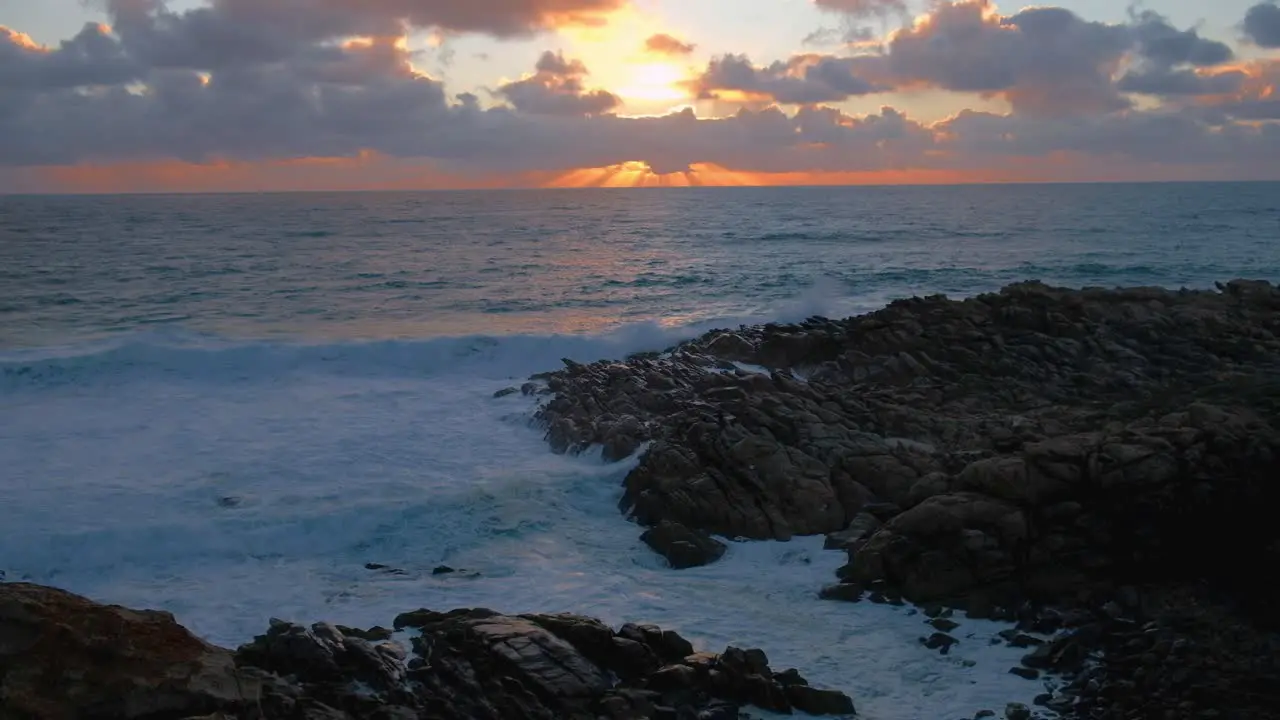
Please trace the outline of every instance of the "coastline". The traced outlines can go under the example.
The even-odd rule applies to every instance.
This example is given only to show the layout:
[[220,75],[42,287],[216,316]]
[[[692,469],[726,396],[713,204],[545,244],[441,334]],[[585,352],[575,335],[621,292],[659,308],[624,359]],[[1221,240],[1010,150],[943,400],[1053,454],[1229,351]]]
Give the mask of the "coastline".
[[[1073,681],[1037,700],[1066,716],[1135,712],[1233,712],[1244,718],[1280,709],[1280,696],[1231,694],[1234,686],[1260,687],[1280,676],[1271,655],[1277,623],[1267,612],[1280,597],[1262,570],[1280,560],[1280,533],[1272,519],[1280,473],[1280,290],[1263,281],[1235,280],[1208,291],[1131,288],[1070,290],[1028,281],[956,302],[941,296],[900,300],[867,315],[714,331],[664,352],[587,365],[572,363],[523,391],[548,395],[537,417],[555,451],[571,453],[602,444],[607,459],[646,449],[627,479],[620,509],[646,529],[643,540],[678,566],[715,562],[725,541],[826,534],[828,548],[846,552],[849,562],[822,594],[831,600],[915,603],[936,613],[944,607],[1060,635],[1048,644],[1025,638],[1027,677],[1053,672]],[[1240,637],[1239,645],[1207,653],[1204,683],[1187,683],[1186,662],[1169,648],[1212,645],[1221,637]],[[1095,655],[1123,637],[1127,661]],[[1159,651],[1130,656],[1158,634],[1166,639]],[[944,650],[956,640],[941,630],[926,641]]]
[[[964,623],[960,613],[1018,624],[1007,642],[1027,645],[1030,670],[1079,682],[1082,692],[1049,694],[1044,707],[1082,717],[1094,707],[1126,701],[1118,683],[1132,681],[1132,666],[1084,661],[1118,641],[1156,635],[1169,646],[1151,667],[1176,671],[1192,631],[1170,619],[1189,615],[1207,628],[1242,627],[1250,642],[1268,639],[1243,601],[1269,604],[1262,582],[1205,590],[1221,558],[1265,569],[1276,539],[1263,519],[1274,492],[1263,481],[1280,456],[1273,424],[1277,397],[1268,378],[1280,370],[1276,318],[1280,293],[1269,285],[1236,281],[1215,292],[1144,289],[1069,291],[1025,283],[964,301],[916,297],[861,317],[715,331],[670,350],[542,374],[517,391],[546,398],[538,418],[554,451],[571,453],[602,445],[609,460],[644,452],[626,479],[623,511],[649,529],[646,540],[677,566],[713,562],[727,541],[826,534],[829,551],[847,553],[850,562],[823,592],[832,599],[914,603],[935,620]],[[729,659],[741,683],[717,687],[709,678],[725,659],[687,664],[648,640],[609,630],[608,643],[641,654],[620,640],[640,643],[657,660],[692,669],[704,712],[717,701],[742,702],[748,675],[766,679],[758,698],[768,703],[791,692],[770,672]],[[277,637],[305,637],[303,645],[347,647],[347,633],[285,624],[272,627]],[[481,614],[432,619],[446,636],[494,620]],[[943,653],[954,639],[939,621],[927,640]],[[578,653],[598,668],[622,660],[581,648]],[[500,625],[526,621],[555,636],[580,632],[503,616]],[[1221,696],[1184,698],[1164,689],[1178,703],[1217,702]],[[409,657],[385,659],[398,679]],[[663,670],[647,660],[644,684]],[[1170,632],[1134,635],[1152,623]],[[582,648],[605,641],[595,628]],[[593,703],[613,691],[597,683]],[[1243,639],[1222,649],[1226,656],[1245,646]],[[627,695],[626,710],[648,718]]]

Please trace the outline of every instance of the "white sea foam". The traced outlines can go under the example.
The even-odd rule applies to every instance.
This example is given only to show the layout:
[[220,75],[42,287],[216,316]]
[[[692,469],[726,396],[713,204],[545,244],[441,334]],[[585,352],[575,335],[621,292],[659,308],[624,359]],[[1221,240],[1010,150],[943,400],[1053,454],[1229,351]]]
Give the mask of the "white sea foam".
[[[493,392],[565,356],[586,360],[653,345],[653,337],[597,339],[448,340],[342,346],[210,345],[201,341],[136,343],[49,358],[6,356],[0,409],[0,566],[10,577],[57,585],[106,601],[171,610],[193,630],[217,643],[234,645],[265,629],[268,617],[359,625],[388,624],[396,613],[419,607],[487,606],[502,611],[573,611],[615,622],[652,622],[680,630],[706,650],[732,645],[765,648],[776,667],[797,667],[815,683],[848,691],[868,718],[949,718],[1033,696],[1041,686],[1006,673],[1021,652],[988,644],[996,624],[964,620],[953,653],[943,657],[916,642],[931,629],[906,608],[818,601],[816,594],[844,559],[812,538],[783,543],[734,543],[721,563],[685,571],[667,570],[616,509],[628,462],[607,465],[597,457],[556,457],[527,422],[536,400],[517,395],[494,399]],[[432,575],[441,563],[469,572]],[[365,569],[366,562],[383,564],[399,572]]]

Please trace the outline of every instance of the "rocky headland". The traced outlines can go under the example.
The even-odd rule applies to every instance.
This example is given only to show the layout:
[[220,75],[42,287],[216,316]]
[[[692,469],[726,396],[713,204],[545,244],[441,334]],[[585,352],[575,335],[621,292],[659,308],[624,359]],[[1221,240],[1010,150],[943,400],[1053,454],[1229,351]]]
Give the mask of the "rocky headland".
[[[1045,686],[1034,707],[1010,703],[1005,718],[1280,718],[1280,591],[1270,577],[1280,557],[1280,290],[1264,282],[1234,281],[1207,292],[1148,288],[1066,290],[1029,282],[959,302],[941,296],[903,300],[866,316],[714,331],[664,352],[565,368],[533,378],[517,391],[542,398],[536,417],[555,452],[576,453],[599,447],[608,461],[636,456],[619,509],[641,526],[643,540],[678,570],[717,561],[732,543],[820,535],[848,560],[827,586],[811,590],[832,601],[918,604],[925,647],[946,653],[968,617],[1008,621],[1000,640],[1027,651],[1014,673]],[[166,613],[103,605],[58,589],[0,581],[0,720],[95,718],[172,719],[629,719],[712,720],[738,718],[743,707],[852,716],[854,701],[837,690],[812,687],[796,670],[774,671],[760,649],[701,653],[675,632],[649,626],[612,627],[575,615],[505,615],[485,609],[405,612],[386,628],[359,629],[273,620],[265,633],[237,650],[214,647],[191,634]]]
[[[903,300],[861,317],[714,331],[664,352],[565,368],[533,379],[523,392],[547,396],[537,415],[554,450],[573,453],[600,446],[609,461],[640,453],[637,467],[627,475],[620,509],[644,528],[643,540],[679,568],[716,561],[733,540],[786,540],[797,535],[826,534],[828,548],[849,560],[822,594],[833,600],[905,601],[1015,622],[1052,640],[1022,637],[1029,652],[1019,675],[1057,674],[1063,680],[1039,699],[1046,708],[1073,717],[1280,717],[1274,607],[1280,588],[1269,576],[1280,560],[1280,291],[1266,282],[1235,280],[1208,292],[1143,288],[1067,290],[1029,281],[962,301],[936,296]],[[945,650],[949,637],[941,631],[929,642]]]

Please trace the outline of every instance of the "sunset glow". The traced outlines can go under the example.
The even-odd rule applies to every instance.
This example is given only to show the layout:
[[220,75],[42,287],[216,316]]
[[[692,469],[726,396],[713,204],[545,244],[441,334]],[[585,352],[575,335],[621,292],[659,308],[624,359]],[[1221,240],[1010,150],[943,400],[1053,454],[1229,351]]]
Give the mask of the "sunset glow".
[[625,99],[630,98],[657,101],[673,101],[687,98],[687,91],[679,85],[686,79],[685,71],[671,63],[643,63],[632,68],[630,84],[619,90],[619,94]]
[[[290,4],[163,0],[82,5],[76,0],[0,9],[0,191],[244,187],[655,187],[795,183],[803,184],[1113,178],[1280,178],[1280,28],[1273,27],[1273,0],[1226,0],[1212,7],[1186,0],[1154,0],[1139,13],[1086,0],[1032,6],[988,1],[808,0],[747,6],[738,1],[528,0],[481,3],[357,3],[353,0],[294,0]],[[310,167],[359,167],[354,176],[311,174],[297,168]],[[298,15],[326,9],[332,22],[297,25]]]

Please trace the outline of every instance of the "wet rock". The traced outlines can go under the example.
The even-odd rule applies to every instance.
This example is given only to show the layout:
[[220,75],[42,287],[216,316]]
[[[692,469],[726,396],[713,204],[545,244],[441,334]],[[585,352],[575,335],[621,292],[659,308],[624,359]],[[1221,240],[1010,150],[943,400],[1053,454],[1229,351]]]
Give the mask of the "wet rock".
[[854,715],[856,711],[853,701],[846,695],[836,691],[816,689],[803,684],[794,684],[786,686],[785,694],[792,706],[799,711],[813,715]]
[[1021,633],[1017,633],[1013,637],[1009,639],[1009,646],[1017,648],[1022,648],[1035,647],[1044,644],[1044,641],[1033,636]]
[[[1148,288],[1066,290],[1028,281],[960,302],[937,296],[898,301],[875,313],[852,318],[716,331],[661,355],[638,355],[621,362],[573,363],[544,377],[552,397],[537,414],[555,450],[572,453],[599,444],[615,460],[651,443],[625,483],[623,508],[646,526],[668,521],[702,532],[754,539],[787,539],[796,534],[829,534],[829,544],[859,554],[845,580],[888,580],[913,601],[950,600],[979,590],[1057,600],[1107,583],[1125,567],[1156,568],[1187,558],[1208,571],[1228,548],[1245,548],[1259,560],[1279,538],[1257,509],[1279,499],[1267,483],[1280,442],[1268,421],[1280,408],[1280,385],[1268,380],[1280,366],[1280,293],[1271,285],[1224,284],[1220,292],[1177,292]],[[1225,528],[1211,543],[1174,530],[1194,511]],[[872,533],[860,528],[842,537],[862,512],[886,525]],[[765,365],[770,373],[725,371],[734,361]],[[1111,527],[1135,528],[1116,543]]]
[[494,398],[502,398],[520,392],[518,388],[514,387],[508,387],[496,391],[493,395]]
[[883,523],[868,511],[857,514],[844,530],[828,534],[824,543],[824,549],[831,549],[848,550],[857,543],[873,534]]
[[751,342],[740,335],[726,332],[715,335],[706,344],[707,351],[713,355],[731,360],[748,361],[754,360],[755,349]]
[[[624,482],[621,510],[646,526],[677,522],[685,531],[751,539],[780,539],[821,533],[850,559],[823,597],[854,596],[864,587],[875,602],[908,601],[965,608],[970,617],[1016,621],[1021,633],[1006,640],[1028,647],[1027,668],[1050,674],[1082,674],[1083,659],[1099,647],[1111,648],[1108,683],[1084,682],[1076,696],[1099,717],[1125,717],[1141,710],[1122,701],[1148,682],[1212,671],[1165,663],[1166,647],[1114,648],[1107,634],[1125,634],[1123,623],[1161,613],[1146,595],[1116,588],[1164,583],[1204,583],[1230,596],[1249,617],[1263,617],[1280,599],[1266,573],[1231,569],[1273,567],[1280,558],[1280,526],[1273,521],[1280,494],[1275,469],[1280,450],[1280,290],[1266,282],[1232,281],[1211,292],[1135,288],[1067,290],[1029,281],[958,302],[939,296],[904,299],[866,316],[716,331],[659,355],[580,365],[546,375],[549,400],[537,413],[554,451],[571,453],[606,444],[611,455],[649,444]],[[1223,699],[1201,683],[1192,697],[1161,690],[1163,716],[1194,717],[1181,703],[1211,709],[1201,698],[1215,696],[1222,707],[1249,705],[1249,699]],[[1028,633],[1048,634],[1070,629],[1038,647]],[[738,370],[734,362],[765,366],[768,373]],[[1087,607],[1085,620],[1070,615]]]
[[678,523],[663,521],[656,526],[645,531],[640,538],[651,548],[666,559],[674,569],[683,569],[705,565],[715,561],[722,557],[727,548],[723,543],[704,533],[694,531]]
[[1030,720],[1031,716],[1031,710],[1025,704],[1019,703],[1009,703],[1005,709],[1005,717],[1008,720]]
[[782,713],[851,714],[853,702],[840,692],[812,687],[796,670],[772,671],[764,651],[729,647],[721,654],[695,653],[691,644],[677,634],[651,625],[625,625],[616,632],[596,620],[572,615],[507,616],[486,609],[420,610],[397,616],[395,628],[416,628],[412,652],[386,639],[392,633],[380,627],[365,631],[323,623],[306,625],[273,619],[267,631],[233,653],[197,640],[166,614],[101,605],[62,591],[25,584],[5,584],[0,587],[0,715],[39,718],[216,718],[220,720],[255,720],[262,717],[319,720],[407,720],[424,717],[452,720],[577,720],[706,717],[737,718],[740,705],[752,704]]
[[856,602],[862,599],[866,589],[859,583],[854,583],[842,583],[825,586],[820,592],[820,597],[823,599],[844,601],[847,602]]
[[236,668],[230,652],[201,641],[178,624],[170,613],[103,605],[64,591],[23,583],[0,584],[0,701],[4,712],[16,717],[67,719],[87,717],[141,718],[201,715],[224,710],[234,712],[252,707],[260,694],[260,682]]
[[932,626],[937,630],[944,633],[948,633],[959,627],[959,623],[949,619],[938,617],[930,620],[928,624]]
[[939,650],[943,655],[948,654],[951,647],[959,642],[956,638],[941,632],[934,632],[927,638],[921,638],[921,643],[927,648],[933,650]]
[[1039,678],[1040,674],[1038,670],[1030,668],[1018,666],[1014,666],[1009,669],[1009,673],[1016,675],[1029,680],[1034,680]]
[[345,636],[358,638],[375,643],[390,640],[393,634],[392,630],[378,626],[366,629],[353,628],[341,625],[336,625],[337,629]]

